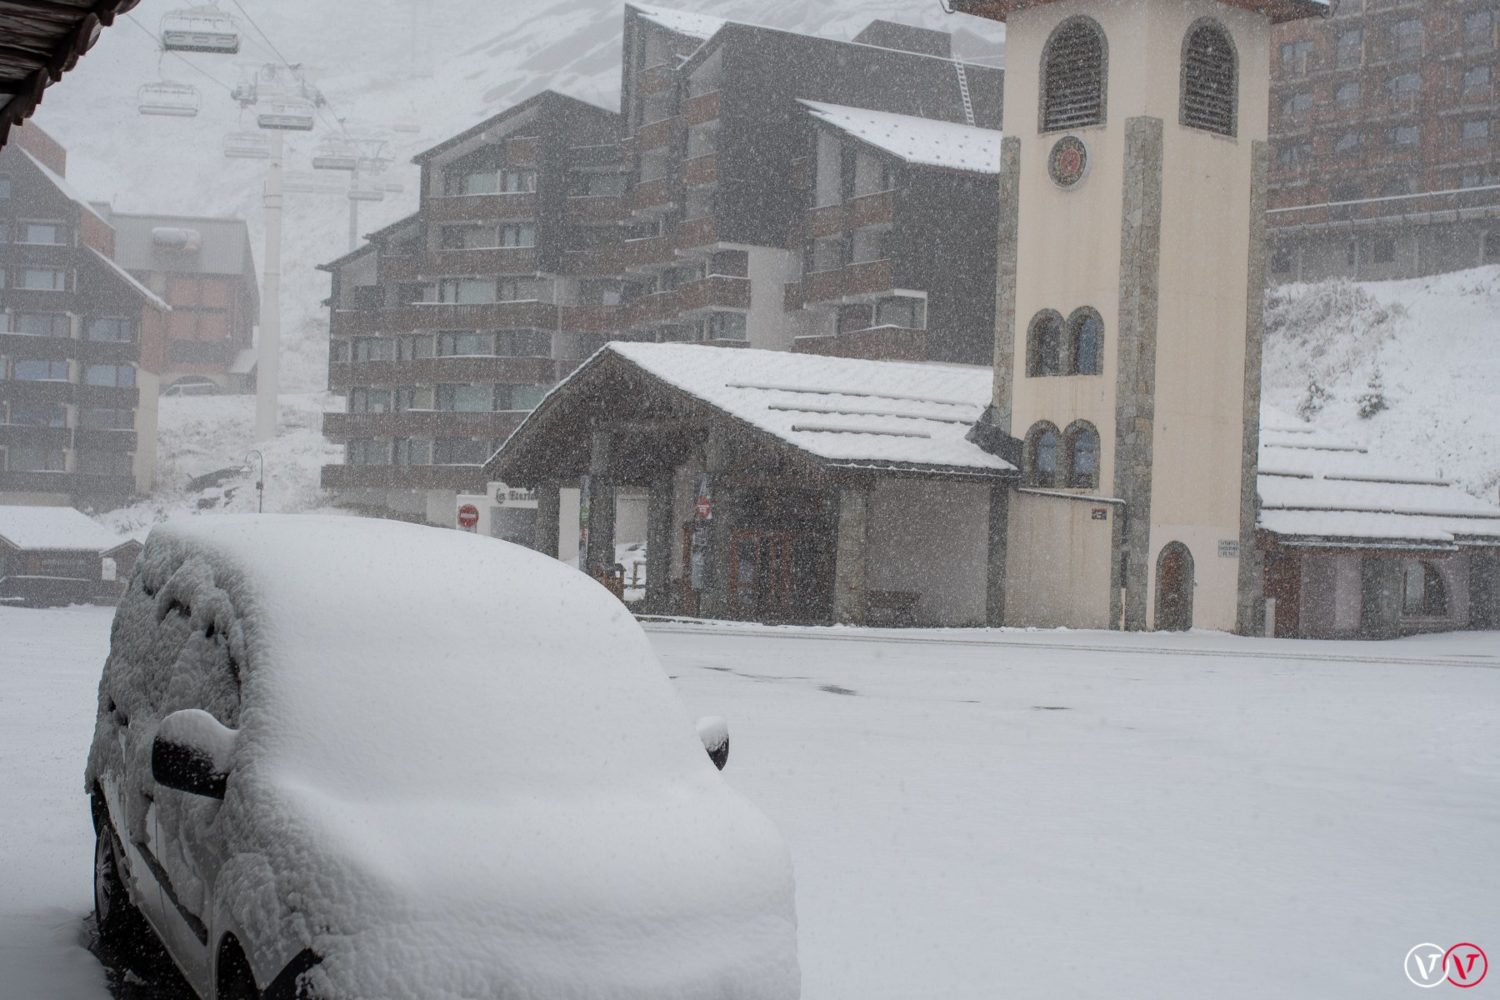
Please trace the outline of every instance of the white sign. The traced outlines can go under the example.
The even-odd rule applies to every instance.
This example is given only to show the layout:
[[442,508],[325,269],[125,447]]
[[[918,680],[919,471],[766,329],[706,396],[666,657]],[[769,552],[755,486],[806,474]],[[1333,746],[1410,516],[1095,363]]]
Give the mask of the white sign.
[[521,509],[536,509],[538,505],[536,494],[532,491],[509,487],[505,483],[489,483],[488,493],[495,505],[502,508]]
[[1238,540],[1220,540],[1218,543],[1218,555],[1223,558],[1237,558],[1240,553],[1240,546]]

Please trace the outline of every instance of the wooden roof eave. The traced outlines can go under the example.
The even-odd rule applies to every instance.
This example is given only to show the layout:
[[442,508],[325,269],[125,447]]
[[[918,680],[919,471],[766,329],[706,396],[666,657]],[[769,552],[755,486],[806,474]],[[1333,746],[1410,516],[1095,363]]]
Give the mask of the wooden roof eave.
[[[1265,13],[1273,23],[1277,23],[1311,17],[1326,17],[1332,14],[1333,4],[1312,0],[1220,0],[1228,5]],[[1057,0],[950,0],[949,6],[955,12],[1002,22],[1006,21],[1009,15],[1027,9],[1046,5]]]

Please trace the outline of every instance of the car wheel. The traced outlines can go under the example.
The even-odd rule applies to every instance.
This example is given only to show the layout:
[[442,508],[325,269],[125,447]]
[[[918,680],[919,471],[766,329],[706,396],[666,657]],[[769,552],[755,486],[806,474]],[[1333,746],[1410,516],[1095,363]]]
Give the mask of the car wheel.
[[253,974],[237,944],[230,938],[222,947],[218,973],[218,987],[216,991],[216,1000],[261,1000],[261,996],[255,985]]
[[109,824],[102,821],[97,832],[94,865],[94,908],[96,925],[102,947],[124,954],[134,952],[146,939],[148,929],[144,918],[129,898],[128,891],[122,879],[116,838]]

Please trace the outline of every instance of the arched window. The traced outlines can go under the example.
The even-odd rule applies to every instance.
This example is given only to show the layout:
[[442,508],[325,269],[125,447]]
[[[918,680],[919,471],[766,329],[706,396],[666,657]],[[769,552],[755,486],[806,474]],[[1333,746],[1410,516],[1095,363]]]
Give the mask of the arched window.
[[1074,311],[1067,321],[1067,336],[1070,362],[1069,374],[1089,375],[1100,374],[1102,370],[1102,346],[1104,327],[1103,321],[1098,312],[1086,306]]
[[1411,561],[1406,564],[1404,572],[1403,603],[1403,614],[1416,617],[1448,617],[1447,589],[1440,572],[1431,562]]
[[1059,434],[1055,425],[1045,421],[1034,425],[1026,437],[1025,466],[1027,483],[1034,486],[1055,487],[1059,481]]
[[1062,373],[1063,320],[1060,314],[1052,310],[1043,310],[1034,317],[1028,330],[1027,371],[1028,376],[1043,376],[1058,375]]
[[1042,64],[1040,132],[1049,132],[1105,123],[1106,62],[1107,52],[1104,32],[1094,19],[1079,16],[1066,19],[1053,31],[1044,48]]
[[1213,19],[1206,18],[1195,22],[1185,37],[1182,60],[1180,121],[1182,125],[1226,136],[1236,135],[1238,82],[1237,57],[1230,35],[1224,27]]
[[1064,438],[1068,469],[1066,483],[1069,488],[1094,489],[1098,488],[1099,474],[1100,442],[1097,430],[1086,421],[1078,421],[1068,427]]

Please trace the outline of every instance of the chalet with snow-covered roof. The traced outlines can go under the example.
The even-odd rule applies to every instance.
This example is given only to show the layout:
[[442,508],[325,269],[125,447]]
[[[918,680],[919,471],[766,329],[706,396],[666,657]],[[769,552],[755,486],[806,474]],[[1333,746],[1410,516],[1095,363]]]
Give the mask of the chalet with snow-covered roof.
[[1318,638],[1377,638],[1422,631],[1500,627],[1500,506],[1471,496],[1442,479],[1371,453],[1364,447],[1317,430],[1314,426],[1270,410],[1262,414],[1259,468],[1259,546],[1263,559],[1268,632],[1280,636]]
[[0,505],[0,604],[47,606],[80,603],[112,603],[118,600],[142,546],[139,541],[115,535],[93,520],[71,507]]

